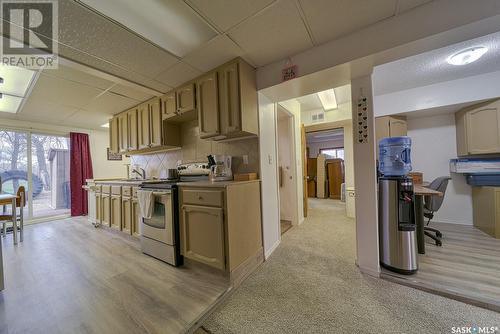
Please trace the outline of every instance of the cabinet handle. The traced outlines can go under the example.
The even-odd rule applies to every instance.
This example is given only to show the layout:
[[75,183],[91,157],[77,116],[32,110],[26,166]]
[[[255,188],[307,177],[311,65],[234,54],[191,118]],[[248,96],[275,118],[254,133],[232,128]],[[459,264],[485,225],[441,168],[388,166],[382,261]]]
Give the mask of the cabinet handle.
[[203,200],[203,197],[201,195],[197,198],[200,200]]

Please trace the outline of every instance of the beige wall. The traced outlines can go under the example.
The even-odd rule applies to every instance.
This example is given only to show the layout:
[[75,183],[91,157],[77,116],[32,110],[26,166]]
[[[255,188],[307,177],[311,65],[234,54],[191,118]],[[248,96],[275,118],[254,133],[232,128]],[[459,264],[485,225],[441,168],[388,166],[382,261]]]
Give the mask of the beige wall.
[[[131,163],[136,164],[145,169],[148,177],[165,177],[166,169],[175,168],[178,161],[187,162],[206,162],[208,154],[221,154],[233,156],[233,173],[255,172],[259,172],[259,147],[258,138],[254,138],[225,142],[216,142],[199,138],[199,130],[197,120],[185,123],[181,127],[182,140],[181,141],[182,148],[176,150],[151,154],[141,155],[135,155],[131,157]],[[243,157],[248,155],[248,164],[243,164]]]

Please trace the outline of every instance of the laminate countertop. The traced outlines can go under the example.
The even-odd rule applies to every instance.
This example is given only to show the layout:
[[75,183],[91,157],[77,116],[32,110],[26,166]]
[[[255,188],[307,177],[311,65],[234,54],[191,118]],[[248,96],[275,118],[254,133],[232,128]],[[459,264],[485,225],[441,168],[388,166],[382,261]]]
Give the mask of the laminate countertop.
[[225,188],[229,186],[243,184],[258,182],[260,182],[260,180],[249,180],[247,181],[213,181],[215,182],[209,181],[205,181],[183,182],[178,182],[177,185],[181,187],[200,187],[205,188],[209,187],[218,188]]

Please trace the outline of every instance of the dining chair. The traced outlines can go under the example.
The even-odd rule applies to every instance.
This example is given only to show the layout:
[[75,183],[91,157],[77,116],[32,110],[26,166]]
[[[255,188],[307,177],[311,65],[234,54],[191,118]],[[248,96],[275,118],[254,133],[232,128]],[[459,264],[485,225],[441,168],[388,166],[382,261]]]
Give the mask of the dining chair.
[[[17,221],[15,222],[12,221],[12,215],[4,213],[0,214],[0,220],[3,224],[2,231],[3,236],[6,237],[7,226],[7,222],[12,222],[13,232],[15,232],[14,227],[20,231],[20,241],[23,242],[24,220],[24,214],[23,209],[26,205],[26,192],[24,186],[20,186],[17,191],[16,207],[11,209],[16,211],[19,207],[19,215],[16,215]],[[17,223],[18,223],[19,221],[19,228]]]

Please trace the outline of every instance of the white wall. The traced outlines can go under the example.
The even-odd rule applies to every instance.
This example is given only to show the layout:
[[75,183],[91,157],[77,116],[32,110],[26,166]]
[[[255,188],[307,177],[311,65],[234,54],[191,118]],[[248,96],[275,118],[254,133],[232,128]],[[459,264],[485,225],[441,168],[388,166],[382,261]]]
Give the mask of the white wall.
[[277,175],[277,158],[276,135],[277,122],[276,113],[276,104],[272,103],[261,93],[258,94],[259,104],[259,122],[260,166],[261,190],[262,211],[263,239],[265,258],[267,259],[280,243],[279,211],[279,207]]
[[[457,157],[456,140],[456,131],[454,113],[442,115],[412,119],[408,119],[408,134],[412,139],[412,165],[413,171],[423,172],[425,181],[431,181],[437,177],[450,175],[449,168],[449,160]],[[471,187],[466,184],[465,177],[461,174],[457,174],[451,173],[452,180],[449,182],[442,206],[435,214],[433,221],[471,225],[473,221],[472,214],[472,204]]]

